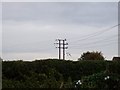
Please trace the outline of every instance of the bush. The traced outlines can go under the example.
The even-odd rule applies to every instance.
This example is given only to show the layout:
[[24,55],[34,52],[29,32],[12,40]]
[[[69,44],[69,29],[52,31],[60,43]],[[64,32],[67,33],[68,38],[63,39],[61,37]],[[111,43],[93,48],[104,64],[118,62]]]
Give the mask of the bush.
[[83,53],[79,59],[78,58],[79,62],[81,60],[104,60],[104,58],[101,52],[96,51],[95,53],[94,51],[92,52],[86,51],[88,52]]

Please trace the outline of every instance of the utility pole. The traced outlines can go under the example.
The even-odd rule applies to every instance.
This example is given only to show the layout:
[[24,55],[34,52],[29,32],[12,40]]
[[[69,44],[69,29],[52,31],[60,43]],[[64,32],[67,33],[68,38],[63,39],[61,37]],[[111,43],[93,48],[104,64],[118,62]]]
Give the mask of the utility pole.
[[65,60],[65,40],[63,40],[63,60]]
[[59,53],[59,59],[61,59],[61,40],[59,38],[58,41],[59,47],[58,45]]
[[66,43],[66,39],[64,39],[63,42],[63,60],[65,60],[65,49],[69,48],[65,45],[68,45],[68,43]]
[[[57,43],[53,43],[59,45],[55,48],[58,48],[58,56],[60,60],[61,58],[61,49],[63,49],[63,60],[65,60],[65,49],[69,48],[65,45],[68,45],[68,43],[66,43],[66,39],[62,40],[64,39],[56,39]],[[62,41],[62,42],[61,43],[61,41]],[[61,47],[61,45],[62,45],[62,46]]]
[[56,39],[57,43],[53,43],[59,45],[55,48],[58,48],[58,58],[61,59],[61,41],[63,40],[59,39]]

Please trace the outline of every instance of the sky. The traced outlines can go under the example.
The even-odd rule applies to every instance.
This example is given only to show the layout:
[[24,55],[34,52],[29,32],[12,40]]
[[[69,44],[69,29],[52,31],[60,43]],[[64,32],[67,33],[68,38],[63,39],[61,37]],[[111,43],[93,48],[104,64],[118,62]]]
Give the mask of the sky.
[[110,28],[118,24],[118,3],[116,2],[3,2],[2,5],[2,58],[5,60],[21,60],[19,59],[26,60],[44,59],[49,58],[58,58],[58,50],[54,44],[56,39],[67,39],[67,43],[69,44],[67,49],[66,52],[71,54],[71,56],[66,55],[66,59],[75,60],[77,60],[83,52],[90,51],[101,51],[106,58],[107,59],[112,59],[112,57],[117,56],[118,56],[118,27],[115,27],[111,29]]
[[0,55],[2,58],[2,3],[0,3]]
[[[120,26],[118,26],[118,55],[120,58],[120,37],[119,39],[120,35]],[[120,15],[120,1],[118,4],[118,15]],[[118,17],[118,24],[120,24],[120,17]]]
[[1,2],[119,2],[119,0],[1,0]]

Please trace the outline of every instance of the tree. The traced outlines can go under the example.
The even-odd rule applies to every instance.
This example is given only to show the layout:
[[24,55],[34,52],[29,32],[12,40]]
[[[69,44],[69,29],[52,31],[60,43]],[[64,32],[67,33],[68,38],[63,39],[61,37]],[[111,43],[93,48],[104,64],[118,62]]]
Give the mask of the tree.
[[92,52],[86,51],[88,52],[83,53],[79,59],[77,60],[104,60],[106,58],[104,58],[102,53],[97,51],[95,53],[94,51]]

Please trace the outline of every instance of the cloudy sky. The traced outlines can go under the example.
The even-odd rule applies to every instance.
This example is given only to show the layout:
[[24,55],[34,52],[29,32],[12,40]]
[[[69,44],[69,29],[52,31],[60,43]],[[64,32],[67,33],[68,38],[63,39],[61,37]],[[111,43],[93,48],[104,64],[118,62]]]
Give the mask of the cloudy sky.
[[118,24],[118,3],[116,2],[25,2],[9,2],[10,3],[6,2],[2,3],[2,24],[3,32],[2,30],[3,36],[2,40],[3,48],[2,46],[3,59],[6,60],[15,60],[20,59],[27,60],[31,60],[47,58],[58,58],[58,51],[55,47],[54,42],[55,44],[55,39],[67,39],[68,44],[69,42],[68,49],[65,51],[71,54],[71,56],[66,56],[67,59],[72,59],[77,60],[83,52],[90,51],[101,51],[106,58],[107,59],[112,59],[113,56],[117,56],[118,54],[118,27],[115,27],[111,29],[110,28]]

